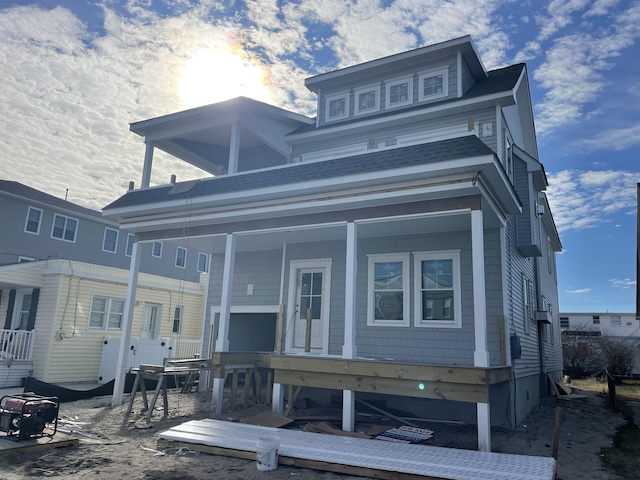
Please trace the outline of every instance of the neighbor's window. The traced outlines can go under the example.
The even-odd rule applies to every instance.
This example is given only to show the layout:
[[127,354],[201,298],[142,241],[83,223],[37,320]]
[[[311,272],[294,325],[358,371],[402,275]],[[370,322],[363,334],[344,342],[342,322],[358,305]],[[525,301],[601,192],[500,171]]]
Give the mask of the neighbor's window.
[[208,254],[200,252],[198,255],[197,271],[202,273],[207,272],[208,264]]
[[162,250],[163,246],[162,242],[153,242],[152,251],[152,256],[160,258],[162,254]]
[[115,253],[117,249],[118,231],[110,228],[105,228],[102,250],[106,252]]
[[354,112],[356,115],[378,111],[380,108],[380,88],[378,84],[377,86],[365,87],[355,90],[355,107]]
[[178,334],[182,334],[182,323],[184,310],[184,306],[176,306],[174,310],[173,321],[172,333]]
[[39,234],[40,227],[42,215],[42,210],[29,206],[24,229],[25,232],[35,234]]
[[326,110],[325,121],[330,121],[347,118],[349,115],[349,93],[343,93],[341,94],[327,96],[326,101]]
[[414,253],[415,321],[415,326],[453,328],[462,326],[461,313],[460,251],[427,252]]
[[569,317],[560,317],[560,327],[565,329],[570,327]]
[[420,87],[419,92],[419,100],[422,101],[431,100],[437,98],[446,97],[448,94],[448,69],[445,68],[440,70],[423,73],[419,75],[419,83]]
[[134,234],[128,234],[127,237],[127,241],[126,245],[125,254],[126,256],[131,257],[132,255],[134,240],[135,239]]
[[409,253],[395,254],[369,255],[368,302],[368,325],[395,326],[409,326]]
[[600,319],[599,315],[594,315],[592,316],[593,324],[596,325],[600,325]]
[[175,266],[181,268],[185,268],[186,264],[187,251],[185,248],[181,247],[177,247],[176,252]]
[[400,106],[409,105],[413,103],[413,77],[411,76],[386,82],[386,103],[385,101],[386,108],[390,108]]
[[92,299],[89,323],[89,329],[116,330],[121,330],[125,299],[94,295]]
[[611,315],[611,326],[621,326],[621,316],[619,315]]
[[54,219],[52,230],[51,237],[71,242],[75,242],[78,222],[77,220],[72,218],[57,214],[55,214]]

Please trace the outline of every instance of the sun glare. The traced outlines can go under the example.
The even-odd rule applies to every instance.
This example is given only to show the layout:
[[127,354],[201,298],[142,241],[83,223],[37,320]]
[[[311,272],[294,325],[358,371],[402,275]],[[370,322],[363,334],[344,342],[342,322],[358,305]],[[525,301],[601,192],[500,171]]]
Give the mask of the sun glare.
[[181,83],[181,94],[184,105],[189,108],[217,102],[240,96],[250,97],[257,100],[268,100],[268,91],[265,82],[267,75],[266,69],[248,57],[243,59],[244,53],[241,49],[239,55],[230,49],[220,48],[200,50],[187,61],[184,67]]

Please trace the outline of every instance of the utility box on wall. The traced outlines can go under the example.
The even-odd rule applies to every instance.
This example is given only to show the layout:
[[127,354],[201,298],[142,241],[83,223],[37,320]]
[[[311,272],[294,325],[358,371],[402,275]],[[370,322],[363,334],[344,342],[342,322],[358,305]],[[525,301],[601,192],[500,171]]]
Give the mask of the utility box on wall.
[[510,338],[511,360],[520,359],[521,357],[521,349],[520,338],[519,336],[514,334],[510,336]]

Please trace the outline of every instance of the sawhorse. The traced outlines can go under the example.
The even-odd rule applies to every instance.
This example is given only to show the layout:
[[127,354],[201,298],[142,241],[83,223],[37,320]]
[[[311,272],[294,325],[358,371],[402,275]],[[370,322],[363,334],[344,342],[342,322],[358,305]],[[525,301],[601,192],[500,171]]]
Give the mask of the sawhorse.
[[[146,421],[150,422],[153,411],[157,400],[162,391],[164,403],[164,418],[169,417],[165,367],[156,365],[140,365],[137,371],[129,402],[128,408],[125,414],[125,418],[130,415],[138,388],[141,390],[146,413]],[[147,379],[156,381],[156,388],[150,405],[147,398],[147,392],[145,382]]]

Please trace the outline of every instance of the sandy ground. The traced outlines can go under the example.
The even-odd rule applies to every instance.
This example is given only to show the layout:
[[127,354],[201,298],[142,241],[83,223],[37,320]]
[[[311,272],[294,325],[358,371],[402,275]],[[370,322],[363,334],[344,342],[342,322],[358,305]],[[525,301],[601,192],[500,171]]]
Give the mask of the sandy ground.
[[[0,457],[0,480],[10,480],[37,477],[61,477],[67,479],[154,479],[164,480],[226,479],[275,479],[294,478],[331,480],[336,479],[348,480],[360,477],[282,466],[267,472],[257,470],[255,461],[192,452],[180,456],[170,450],[161,455],[156,451],[159,432],[192,419],[216,418],[212,410],[210,393],[184,394],[169,392],[169,418],[162,418],[162,401],[152,418],[151,424],[147,424],[140,412],[142,408],[141,396],[137,395],[133,414],[127,419],[124,415],[126,406],[110,408],[110,396],[60,404],[60,429],[69,428],[76,430],[75,436],[80,439],[80,446],[30,453],[10,453]],[[545,400],[513,431],[497,429],[492,432],[492,450],[496,452],[529,455],[552,456],[553,435],[556,407],[562,407],[562,419],[557,471],[557,478],[564,480],[614,480],[619,478],[601,470],[599,454],[602,447],[610,446],[616,428],[624,423],[623,416],[606,408],[604,397],[589,392],[575,391],[588,397],[567,401]],[[429,445],[475,449],[476,441],[475,427],[432,423],[424,426],[435,431],[434,437],[427,441]],[[256,406],[217,417],[223,419],[235,419],[269,409],[264,406]]]

